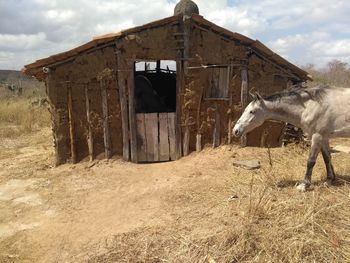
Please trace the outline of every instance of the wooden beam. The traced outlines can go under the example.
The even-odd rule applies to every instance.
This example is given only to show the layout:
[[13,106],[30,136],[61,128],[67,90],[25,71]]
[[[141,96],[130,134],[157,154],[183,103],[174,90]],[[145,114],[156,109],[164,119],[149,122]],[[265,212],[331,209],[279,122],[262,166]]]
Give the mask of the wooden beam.
[[88,91],[88,84],[85,84],[85,93],[86,109],[86,113],[88,128],[87,142],[88,146],[89,154],[89,160],[92,161],[94,160],[94,156],[93,139],[92,126],[91,122],[90,107],[90,103]]
[[102,102],[103,122],[104,144],[105,151],[105,155],[108,160],[111,156],[112,151],[110,134],[109,127],[108,107],[108,102],[106,86],[106,80],[102,79],[100,80],[101,96]]
[[118,69],[117,74],[117,78],[119,93],[120,102],[121,110],[122,128],[123,144],[123,159],[127,161],[131,160],[130,159],[129,135],[129,130],[128,111],[127,107],[126,88],[125,78],[124,74],[122,70],[126,69],[125,63],[121,55],[120,51],[117,51],[117,65]]
[[70,135],[70,146],[72,163],[76,163],[77,161],[76,151],[75,136],[75,124],[73,115],[73,111],[72,94],[71,87],[70,83],[67,83],[67,88],[68,98],[67,102],[68,106],[69,127]]
[[137,140],[136,119],[135,106],[134,89],[135,91],[134,74],[135,65],[134,61],[128,63],[128,69],[130,70],[127,82],[128,83],[129,109],[129,121],[130,141],[131,161],[136,163],[138,162],[137,153]]
[[[248,74],[246,66],[241,69],[241,82],[242,80],[241,87],[241,100],[242,110],[243,112],[248,103]],[[245,147],[247,144],[247,137],[246,135],[242,135],[240,143],[241,143],[241,146]]]

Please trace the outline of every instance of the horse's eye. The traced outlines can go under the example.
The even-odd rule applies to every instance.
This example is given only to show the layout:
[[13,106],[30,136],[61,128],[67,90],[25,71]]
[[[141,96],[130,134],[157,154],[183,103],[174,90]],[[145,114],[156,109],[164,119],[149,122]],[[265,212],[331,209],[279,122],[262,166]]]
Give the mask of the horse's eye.
[[250,111],[250,114],[254,114],[254,111]]

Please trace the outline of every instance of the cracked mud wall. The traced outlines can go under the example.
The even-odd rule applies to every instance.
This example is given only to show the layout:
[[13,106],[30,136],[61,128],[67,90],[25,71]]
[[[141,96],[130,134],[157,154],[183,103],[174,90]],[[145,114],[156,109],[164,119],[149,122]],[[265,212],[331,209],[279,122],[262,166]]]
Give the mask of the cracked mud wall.
[[[103,129],[102,125],[103,119],[101,97],[101,89],[100,84],[97,80],[97,75],[106,68],[112,69],[116,73],[116,67],[115,48],[111,46],[89,53],[85,53],[76,57],[74,61],[52,68],[47,81],[48,89],[48,95],[50,102],[53,121],[53,129],[57,160],[57,164],[61,164],[69,161],[72,156],[70,148],[70,140],[67,95],[70,87],[72,96],[72,119],[74,124],[75,142],[77,161],[84,159],[89,155],[87,139],[89,125],[87,121],[86,104],[85,88],[87,88],[90,105],[90,112],[94,154],[95,157],[104,152]],[[108,114],[108,121],[111,133],[112,153],[117,154],[122,154],[122,140],[120,110],[117,80],[116,75],[112,79],[107,82]]]

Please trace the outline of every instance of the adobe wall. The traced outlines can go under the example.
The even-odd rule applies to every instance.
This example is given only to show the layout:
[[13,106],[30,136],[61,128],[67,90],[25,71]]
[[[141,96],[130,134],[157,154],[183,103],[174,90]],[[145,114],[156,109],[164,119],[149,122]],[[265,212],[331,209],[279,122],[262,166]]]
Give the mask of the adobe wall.
[[[213,144],[213,135],[215,132],[215,113],[217,108],[220,116],[220,143],[224,144],[231,141],[229,139],[233,123],[240,117],[242,111],[239,107],[241,103],[241,71],[243,64],[248,70],[248,87],[249,91],[253,87],[263,95],[268,95],[287,88],[287,83],[290,77],[284,72],[272,63],[263,60],[254,54],[249,56],[246,47],[225,38],[206,28],[202,28],[197,25],[192,25],[190,38],[190,52],[189,69],[186,75],[185,82],[187,92],[183,96],[184,102],[182,106],[182,126],[190,128],[190,151],[195,150],[196,136],[197,132],[202,135],[202,144]],[[195,69],[190,68],[208,64],[225,65],[231,65],[232,70],[230,77],[229,95],[227,99],[217,100],[207,98],[206,92],[209,86],[210,69],[201,68]],[[262,127],[257,129],[248,135],[248,145],[253,146],[278,146],[283,125],[267,123]],[[199,98],[203,92],[203,99]],[[232,140],[238,142],[234,137]],[[262,139],[263,132],[265,135]]]
[[[87,139],[89,125],[87,121],[86,104],[85,88],[88,88],[88,95],[90,103],[90,111],[92,132],[93,136],[94,156],[98,155],[104,151],[103,130],[102,124],[103,120],[101,97],[101,87],[97,77],[100,72],[107,68],[113,70],[114,75],[116,75],[116,68],[115,47],[107,47],[102,49],[80,55],[76,57],[74,61],[52,68],[47,80],[48,92],[53,120],[53,128],[57,160],[57,164],[61,164],[66,162],[71,158],[69,122],[68,113],[68,89],[71,89],[72,99],[72,118],[74,125],[77,161],[81,160],[89,155]],[[111,132],[111,137],[112,153],[118,154],[122,154],[122,143],[120,109],[118,89],[116,76],[113,77],[107,81],[108,115],[109,125]]]

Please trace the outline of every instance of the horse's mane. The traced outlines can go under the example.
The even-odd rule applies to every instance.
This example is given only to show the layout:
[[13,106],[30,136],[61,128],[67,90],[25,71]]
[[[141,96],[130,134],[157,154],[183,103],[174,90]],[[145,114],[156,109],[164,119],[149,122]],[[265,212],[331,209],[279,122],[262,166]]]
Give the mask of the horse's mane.
[[271,102],[278,101],[285,98],[297,98],[301,100],[304,99],[309,99],[317,101],[321,101],[326,93],[327,91],[330,87],[326,85],[321,85],[312,88],[302,87],[295,87],[291,89],[276,93],[269,96],[265,98],[264,99]]

